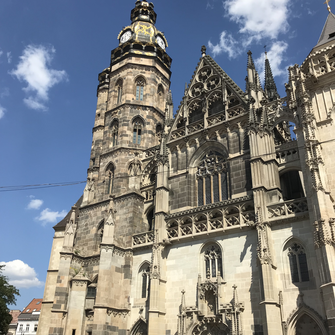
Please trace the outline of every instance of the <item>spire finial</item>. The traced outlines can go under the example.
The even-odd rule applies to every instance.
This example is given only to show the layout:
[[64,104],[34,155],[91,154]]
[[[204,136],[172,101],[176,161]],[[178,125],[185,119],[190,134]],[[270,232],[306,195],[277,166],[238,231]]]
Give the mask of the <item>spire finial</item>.
[[267,59],[267,52],[266,47],[268,46],[264,45],[264,48],[265,52],[264,50],[265,54],[265,58]]
[[323,3],[326,4],[327,4],[327,9],[330,14],[331,11],[331,7],[329,5],[330,0],[327,0]]
[[206,56],[206,48],[204,44],[201,48],[202,57]]

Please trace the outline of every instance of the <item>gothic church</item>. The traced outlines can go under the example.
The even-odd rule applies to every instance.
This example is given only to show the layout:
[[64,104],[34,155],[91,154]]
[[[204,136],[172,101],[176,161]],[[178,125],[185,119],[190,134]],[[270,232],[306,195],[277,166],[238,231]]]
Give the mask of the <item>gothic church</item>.
[[202,46],[201,57],[175,116],[170,88],[171,60],[166,51],[168,45],[165,35],[155,27],[156,17],[153,4],[144,0],[136,2],[131,14],[131,24],[123,29],[118,36],[119,44],[112,52],[110,66],[100,73],[90,162],[84,193],[65,218],[56,225],[37,335],[285,335],[318,335],[335,334],[335,169],[333,162],[335,150],[335,17],[330,11],[318,42],[303,63],[289,68],[289,82],[285,85],[287,97],[279,98],[269,62],[265,59],[265,82],[262,88],[250,51],[247,55],[246,89],[242,90],[206,52]]

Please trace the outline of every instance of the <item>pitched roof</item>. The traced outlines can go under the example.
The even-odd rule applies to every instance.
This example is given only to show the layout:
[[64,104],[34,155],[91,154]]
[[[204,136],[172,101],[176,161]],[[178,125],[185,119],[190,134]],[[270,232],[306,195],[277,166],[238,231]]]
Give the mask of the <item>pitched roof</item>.
[[330,12],[327,18],[321,34],[317,44],[316,47],[324,44],[330,41],[335,40],[335,16],[334,14]]
[[33,299],[28,305],[26,308],[24,308],[21,314],[32,314],[34,312],[39,312],[41,310],[42,304],[43,299]]
[[[64,218],[53,227],[56,230],[65,228],[67,223],[70,219],[72,211],[72,209],[71,209]],[[83,198],[83,196],[81,196],[78,200],[75,205],[76,207],[76,214],[75,212],[76,218],[79,214],[79,208],[81,205]]]

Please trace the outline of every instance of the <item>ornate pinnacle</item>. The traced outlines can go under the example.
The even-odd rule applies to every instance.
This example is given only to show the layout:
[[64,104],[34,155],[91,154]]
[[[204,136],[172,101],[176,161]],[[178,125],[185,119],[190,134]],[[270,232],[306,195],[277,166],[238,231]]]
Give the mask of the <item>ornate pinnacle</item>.
[[203,45],[201,48],[202,57],[206,56],[206,47]]

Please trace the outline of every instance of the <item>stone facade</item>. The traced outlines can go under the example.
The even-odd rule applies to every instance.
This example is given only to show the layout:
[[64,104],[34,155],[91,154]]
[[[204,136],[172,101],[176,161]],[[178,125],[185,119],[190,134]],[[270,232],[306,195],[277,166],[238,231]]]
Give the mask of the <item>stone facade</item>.
[[289,69],[289,82],[286,86],[287,97],[279,98],[269,62],[265,62],[265,85],[263,89],[250,52],[248,56],[246,91],[241,89],[202,48],[202,55],[175,116],[170,91],[171,60],[165,50],[167,43],[164,34],[155,28],[156,14],[151,3],[137,1],[131,13],[132,24],[124,28],[119,35],[120,45],[112,51],[111,65],[99,74],[98,97],[87,183],[83,195],[63,220],[56,225],[39,327],[37,335],[143,335],[276,334],[335,334],[334,259],[335,233],[334,226],[335,172],[332,163],[334,152],[335,33],[329,30],[335,26],[335,16],[330,12],[319,42],[301,66],[295,65]]

